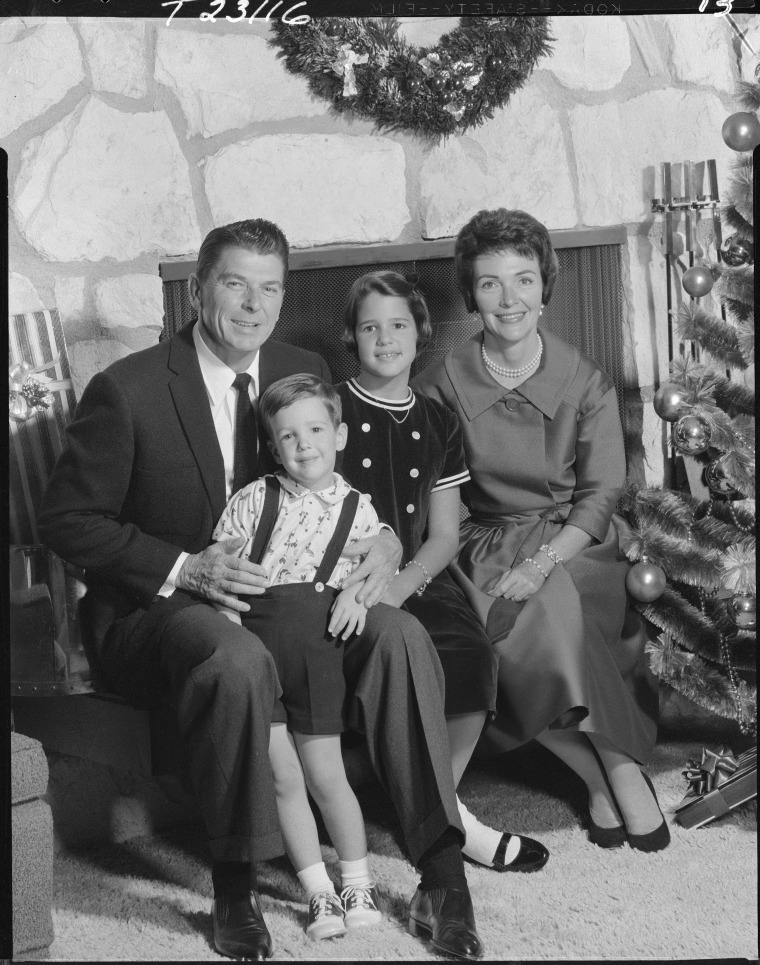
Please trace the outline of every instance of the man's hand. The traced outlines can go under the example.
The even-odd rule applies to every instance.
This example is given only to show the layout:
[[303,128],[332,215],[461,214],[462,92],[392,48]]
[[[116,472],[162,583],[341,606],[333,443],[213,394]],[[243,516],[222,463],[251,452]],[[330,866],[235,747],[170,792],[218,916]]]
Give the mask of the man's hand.
[[401,543],[390,530],[382,530],[379,535],[360,540],[345,549],[343,555],[352,558],[358,556],[365,557],[359,566],[342,583],[342,588],[349,588],[364,580],[364,586],[356,593],[356,599],[368,609],[381,600],[396,572],[402,555]]
[[343,590],[338,595],[333,605],[328,630],[332,636],[338,636],[343,629],[342,639],[346,640],[355,633],[360,635],[364,629],[366,618],[366,606],[356,599],[357,591],[353,589]]
[[523,562],[518,566],[505,572],[488,592],[489,596],[501,597],[519,602],[524,601],[534,594],[543,584],[545,580],[538,570],[529,563]]
[[264,568],[245,559],[230,555],[230,551],[236,550],[243,546],[246,538],[241,536],[231,540],[214,544],[199,553],[189,555],[185,560],[177,576],[176,586],[237,611],[244,612],[250,610],[250,605],[238,599],[238,595],[260,595],[269,584]]

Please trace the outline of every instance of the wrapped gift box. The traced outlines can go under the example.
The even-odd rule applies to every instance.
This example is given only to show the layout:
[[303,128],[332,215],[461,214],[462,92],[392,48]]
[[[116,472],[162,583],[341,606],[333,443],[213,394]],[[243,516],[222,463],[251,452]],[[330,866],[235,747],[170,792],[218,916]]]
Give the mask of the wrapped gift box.
[[702,763],[698,764],[692,761],[683,773],[692,786],[675,811],[677,823],[686,828],[694,828],[702,826],[724,815],[757,796],[757,751],[756,747],[735,758],[729,749],[724,747],[717,754],[703,749]]
[[60,318],[56,311],[43,311],[9,317],[9,518],[12,544],[9,551],[11,684],[12,694],[45,694],[78,692],[89,689],[89,671],[79,637],[77,601],[83,589],[76,572],[38,542],[36,515],[45,485],[65,442],[65,428],[74,413],[76,402]]

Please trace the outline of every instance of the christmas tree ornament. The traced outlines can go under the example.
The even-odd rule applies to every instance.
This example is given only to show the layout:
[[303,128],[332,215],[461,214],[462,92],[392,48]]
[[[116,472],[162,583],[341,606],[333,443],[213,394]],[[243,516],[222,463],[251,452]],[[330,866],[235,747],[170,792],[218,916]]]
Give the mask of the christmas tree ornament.
[[673,443],[680,452],[687,455],[698,455],[705,452],[708,448],[710,443],[710,426],[702,416],[692,414],[681,417],[676,423],[673,430]]
[[728,605],[728,613],[731,620],[738,629],[750,631],[754,631],[757,627],[756,618],[756,595],[748,593],[738,593],[733,596]]
[[734,151],[741,152],[751,151],[756,145],[760,144],[760,124],[756,114],[749,112],[738,112],[731,115],[724,121],[721,132],[725,144]]
[[708,294],[711,290],[714,284],[712,275],[707,268],[700,266],[694,266],[685,272],[682,279],[682,285],[685,291],[692,297],[701,297]]
[[422,85],[419,79],[413,77],[406,79],[405,85],[406,91],[411,94],[416,94],[420,89]]
[[752,263],[754,259],[754,246],[752,242],[746,239],[732,235],[724,243],[720,250],[722,259],[727,264],[732,267],[737,267],[746,264]]
[[684,389],[680,386],[670,383],[666,383],[659,388],[654,394],[653,403],[654,409],[657,415],[666,422],[676,422],[679,417],[679,409],[684,404],[686,395]]
[[747,387],[754,389],[755,377],[755,367],[754,363],[750,363],[745,370],[743,376],[744,382]]
[[498,71],[504,67],[504,59],[496,55],[492,55],[487,58],[486,62],[486,66],[488,70],[493,71]]
[[344,30],[341,20],[333,19],[327,21],[324,26],[323,30],[326,36],[334,38],[342,38],[344,34]]
[[627,573],[625,582],[627,591],[634,600],[644,603],[650,603],[658,599],[666,589],[667,581],[665,573],[662,568],[650,562],[645,556],[640,561],[634,564]]
[[440,91],[445,87],[445,82],[443,78],[439,75],[434,75],[428,78],[427,83],[430,88],[435,91]]
[[738,491],[732,484],[727,477],[722,457],[708,464],[704,472],[705,482],[712,493],[718,495],[729,497],[738,495]]
[[459,91],[465,88],[465,81],[463,77],[459,76],[455,76],[451,78],[450,85],[453,91]]
[[452,91],[444,90],[441,94],[440,100],[444,104],[449,104],[454,100],[454,95]]

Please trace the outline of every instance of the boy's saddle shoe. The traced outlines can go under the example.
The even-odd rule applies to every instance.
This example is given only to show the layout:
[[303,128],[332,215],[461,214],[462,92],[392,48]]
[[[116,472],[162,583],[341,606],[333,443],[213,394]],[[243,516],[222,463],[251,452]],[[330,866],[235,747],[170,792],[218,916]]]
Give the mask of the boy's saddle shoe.
[[212,909],[214,944],[217,951],[222,955],[238,960],[264,961],[272,956],[272,941],[261,911],[258,894],[253,890],[247,894],[234,896],[222,894],[214,899]]
[[451,888],[442,888],[424,891],[418,887],[410,905],[409,931],[413,935],[429,940],[436,950],[448,956],[475,962],[484,956],[483,946],[476,931],[473,909],[469,892]]

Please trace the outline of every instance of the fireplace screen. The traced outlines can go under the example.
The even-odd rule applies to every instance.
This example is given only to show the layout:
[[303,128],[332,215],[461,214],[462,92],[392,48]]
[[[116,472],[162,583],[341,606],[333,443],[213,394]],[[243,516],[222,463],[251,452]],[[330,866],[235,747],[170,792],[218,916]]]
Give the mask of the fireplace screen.
[[[386,270],[418,274],[418,286],[429,304],[434,338],[417,360],[412,375],[482,328],[478,314],[468,314],[456,286],[452,254],[453,241],[365,248],[327,249],[322,252],[293,252],[283,307],[273,337],[319,353],[328,361],[335,382],[350,378],[358,372],[358,361],[347,352],[341,341],[343,301],[353,281],[367,271]],[[606,229],[605,234],[614,238],[614,242],[598,243],[600,232],[552,232],[561,268],[551,301],[542,316],[542,324],[590,355],[612,378],[616,387],[626,441],[628,437],[624,404],[623,313],[620,242],[625,238],[624,230]],[[164,284],[165,324],[162,339],[195,317],[187,292],[187,278],[194,268],[194,262],[165,262],[159,267]],[[561,247],[561,236],[572,235],[572,245]],[[577,244],[580,235],[587,243]]]

